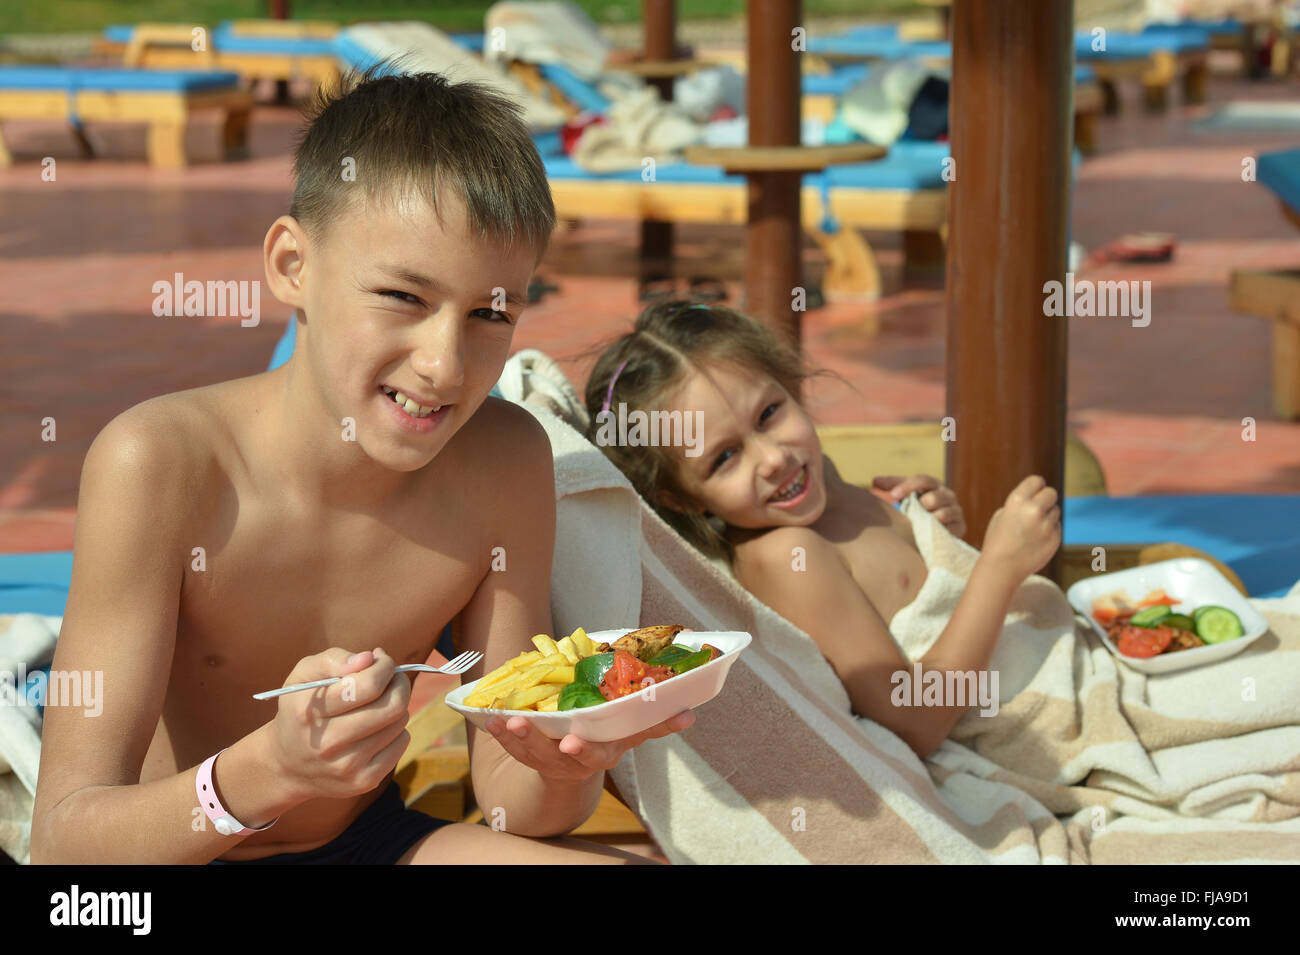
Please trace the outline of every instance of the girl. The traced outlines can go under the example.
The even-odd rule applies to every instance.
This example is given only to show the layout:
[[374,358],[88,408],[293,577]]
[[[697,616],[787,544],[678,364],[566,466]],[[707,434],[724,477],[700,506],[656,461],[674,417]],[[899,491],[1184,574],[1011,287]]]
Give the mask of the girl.
[[[668,302],[647,308],[634,328],[600,355],[584,396],[591,421],[588,435],[616,463],[651,506],[700,551],[727,559],[737,580],[762,601],[810,635],[846,687],[855,712],[893,730],[922,758],[937,748],[963,714],[965,707],[947,706],[902,710],[891,704],[892,675],[912,667],[890,634],[889,620],[916,597],[928,573],[905,516],[866,489],[846,483],[822,452],[812,421],[794,397],[809,374],[795,354],[758,323],[722,306]],[[1026,477],[989,521],[980,558],[945,632],[920,660],[923,669],[975,671],[987,668],[1014,593],[1029,575],[1042,568],[1060,544],[1058,495],[1040,476]],[[702,435],[689,447],[622,446],[601,441],[601,423],[624,411],[679,411],[701,422]],[[898,501],[912,492],[952,533],[964,534],[964,520],[954,493],[930,477],[876,479],[875,486]],[[805,572],[794,569],[794,548],[803,548]]]

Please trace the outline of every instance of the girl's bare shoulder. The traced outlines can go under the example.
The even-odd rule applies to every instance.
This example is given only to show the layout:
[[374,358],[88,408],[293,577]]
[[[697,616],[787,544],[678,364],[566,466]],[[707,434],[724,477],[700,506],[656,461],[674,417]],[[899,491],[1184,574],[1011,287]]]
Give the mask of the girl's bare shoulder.
[[833,556],[837,562],[840,558],[834,545],[814,527],[798,525],[777,527],[749,537],[733,545],[732,571],[740,582],[759,581],[774,572],[783,574],[799,563],[813,557]]

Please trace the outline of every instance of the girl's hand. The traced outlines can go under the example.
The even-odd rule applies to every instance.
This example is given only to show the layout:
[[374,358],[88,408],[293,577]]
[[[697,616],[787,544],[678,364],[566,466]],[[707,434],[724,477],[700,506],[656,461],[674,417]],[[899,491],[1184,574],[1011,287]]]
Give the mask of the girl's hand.
[[625,752],[647,740],[662,737],[689,728],[697,719],[692,711],[687,710],[634,736],[610,742],[591,742],[571,734],[558,741],[547,737],[528,723],[523,717],[513,717],[508,721],[496,716],[487,721],[486,728],[512,757],[546,777],[579,781],[615,767]]
[[994,513],[986,529],[981,556],[986,556],[1010,570],[1019,582],[1038,571],[1049,561],[1060,545],[1062,532],[1057,492],[1040,476],[1032,475],[1023,480],[1009,495],[1004,506]]
[[877,490],[888,492],[891,500],[900,501],[912,493],[919,493],[920,504],[930,512],[956,537],[962,538],[967,530],[962,510],[954,491],[940,483],[936,478],[926,475],[919,475],[904,479],[894,476],[874,478],[873,485]]

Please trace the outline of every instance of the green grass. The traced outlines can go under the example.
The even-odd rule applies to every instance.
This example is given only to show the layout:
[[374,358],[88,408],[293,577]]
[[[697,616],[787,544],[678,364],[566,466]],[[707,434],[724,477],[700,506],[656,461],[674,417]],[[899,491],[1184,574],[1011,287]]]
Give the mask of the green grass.
[[[96,32],[113,23],[171,22],[213,25],[225,19],[265,17],[268,7],[266,0],[88,0],[22,0],[0,4],[0,34]],[[485,11],[493,4],[488,0],[293,0],[291,7],[294,18],[331,20],[344,23],[366,20],[421,19],[449,31],[469,32],[482,30]],[[803,0],[804,16],[860,16],[864,19],[918,10],[914,0]],[[678,19],[738,18],[744,16],[745,0],[680,0]],[[642,13],[640,0],[576,0],[599,23],[638,22]]]

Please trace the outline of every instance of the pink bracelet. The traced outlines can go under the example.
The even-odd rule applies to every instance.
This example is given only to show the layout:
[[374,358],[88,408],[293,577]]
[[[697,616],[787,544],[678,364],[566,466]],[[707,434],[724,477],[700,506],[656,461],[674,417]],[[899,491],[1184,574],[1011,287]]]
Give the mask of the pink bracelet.
[[218,798],[212,776],[213,767],[218,756],[227,751],[224,749],[205,760],[199,769],[196,778],[196,793],[200,805],[219,833],[226,835],[233,835],[245,832],[260,832],[270,828],[278,820],[278,816],[265,826],[255,829],[246,827],[225,810]]

